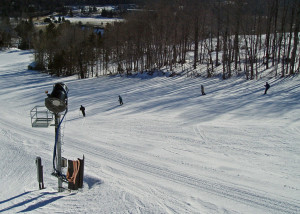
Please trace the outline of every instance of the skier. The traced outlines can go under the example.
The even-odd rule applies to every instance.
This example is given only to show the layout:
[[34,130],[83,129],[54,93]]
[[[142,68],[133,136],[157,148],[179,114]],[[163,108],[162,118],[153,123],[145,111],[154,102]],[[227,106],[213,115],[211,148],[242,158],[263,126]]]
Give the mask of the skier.
[[123,105],[122,97],[119,95],[119,101],[120,105]]
[[83,117],[85,117],[85,106],[84,108],[81,104],[80,111],[82,111]]
[[269,86],[268,82],[266,82],[265,89],[264,95],[265,94],[266,94],[269,88],[270,88],[270,84]]
[[204,87],[205,86],[201,85],[201,91],[202,95],[206,95],[204,91]]

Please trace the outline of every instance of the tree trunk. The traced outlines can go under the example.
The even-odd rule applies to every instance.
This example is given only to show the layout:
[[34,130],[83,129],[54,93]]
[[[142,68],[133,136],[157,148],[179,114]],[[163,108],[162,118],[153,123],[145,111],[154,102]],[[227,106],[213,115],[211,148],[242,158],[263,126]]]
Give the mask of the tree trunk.
[[296,56],[299,40],[298,33],[299,33],[300,17],[300,1],[298,0],[297,7],[296,20],[294,32],[294,44],[293,49],[291,55],[291,60],[290,71],[290,75],[293,75],[295,70],[295,66]]

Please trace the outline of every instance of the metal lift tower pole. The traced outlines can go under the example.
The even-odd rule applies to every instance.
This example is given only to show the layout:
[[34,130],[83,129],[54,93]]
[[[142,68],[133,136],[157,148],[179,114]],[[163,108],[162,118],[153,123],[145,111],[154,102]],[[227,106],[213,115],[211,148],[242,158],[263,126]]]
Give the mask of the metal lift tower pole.
[[[61,165],[62,161],[61,154],[61,134],[60,127],[58,127],[60,122],[60,117],[59,113],[56,113],[55,116],[55,135],[57,135],[57,143],[56,147],[57,151],[57,169],[61,174]],[[58,178],[58,190],[59,192],[63,192],[62,181],[62,179],[59,175]]]
[[46,90],[47,98],[45,98],[45,105],[47,109],[55,114],[55,150],[53,154],[54,159],[56,155],[56,168],[54,162],[55,161],[53,158],[54,175],[57,175],[58,179],[58,190],[59,192],[63,192],[62,181],[63,183],[62,174],[62,167],[61,146],[61,137],[60,126],[62,121],[60,119],[60,113],[65,111],[63,118],[63,120],[67,112],[68,106],[68,89],[67,87],[64,83],[60,82],[62,83],[57,83],[53,86],[53,90],[51,94],[48,94],[48,90],[47,92]]

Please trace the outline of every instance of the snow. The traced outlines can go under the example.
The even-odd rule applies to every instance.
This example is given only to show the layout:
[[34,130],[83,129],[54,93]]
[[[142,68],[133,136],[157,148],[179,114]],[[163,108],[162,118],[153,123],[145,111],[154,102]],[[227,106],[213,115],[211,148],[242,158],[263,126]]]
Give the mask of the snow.
[[[0,131],[0,160],[0,212],[9,213],[195,213],[300,213],[300,102],[300,76],[281,78],[271,78],[254,81],[247,81],[242,77],[235,77],[225,81],[218,78],[157,77],[147,78],[103,77],[79,80],[74,77],[58,78],[26,69],[33,59],[31,52],[14,49],[0,52]],[[62,125],[63,150],[62,157],[74,160],[85,156],[84,188],[77,191],[66,191],[59,193],[57,189],[57,178],[52,175],[52,159],[54,143],[54,127],[42,128],[31,128],[30,110],[37,105],[44,105],[45,91],[52,91],[52,85],[57,82],[63,82],[69,87],[69,111]],[[36,156],[41,157],[44,170],[45,189],[39,191],[35,163]],[[79,110],[80,105],[85,105],[87,117],[83,118]],[[266,80],[271,86],[267,95],[263,95]],[[118,95],[122,95],[124,106],[118,106]],[[206,96],[201,95],[201,84],[205,87]]]
[[72,23],[78,23],[94,25],[102,25],[111,24],[115,22],[120,22],[124,20],[120,18],[115,18],[95,17],[65,17],[65,20],[67,20],[71,22]]

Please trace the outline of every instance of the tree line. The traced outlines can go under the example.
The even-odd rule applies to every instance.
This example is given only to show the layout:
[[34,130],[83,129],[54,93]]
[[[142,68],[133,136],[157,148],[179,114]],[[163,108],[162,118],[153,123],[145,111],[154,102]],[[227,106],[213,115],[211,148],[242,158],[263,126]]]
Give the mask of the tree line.
[[166,67],[172,72],[176,66],[183,66],[187,64],[187,55],[193,52],[193,63],[191,68],[196,76],[197,70],[205,68],[205,76],[210,77],[216,75],[217,71],[221,71],[223,79],[229,78],[235,74],[243,74],[248,79],[258,79],[260,70],[269,70],[274,75],[284,76],[299,73],[299,65],[300,57],[299,46],[300,0],[233,0],[229,1],[217,0],[156,0],[144,6],[142,10],[129,14],[124,21],[108,25],[104,30],[104,34],[96,33],[92,26],[73,25],[67,22],[57,25],[51,23],[43,30],[37,31],[30,28],[30,21],[23,23],[19,29],[19,36],[23,28],[27,29],[22,37],[26,45],[34,48],[37,67],[41,69],[45,69],[58,76],[78,74],[80,78],[102,75],[121,73],[129,75],[133,72],[152,71]]
[[106,32],[106,43],[109,48],[110,59],[118,65],[118,72],[124,72],[160,69],[167,66],[172,71],[175,66],[186,63],[187,52],[194,52],[193,69],[197,69],[201,65],[206,65],[206,76],[210,77],[214,75],[217,68],[221,66],[223,79],[229,78],[235,73],[245,74],[247,79],[258,78],[259,71],[272,68],[274,75],[292,75],[299,70],[299,63],[300,59],[299,48],[300,0],[267,0],[263,1],[251,0],[214,1],[200,0],[170,1],[164,0],[152,5],[143,12],[128,17],[126,22],[116,24]]

